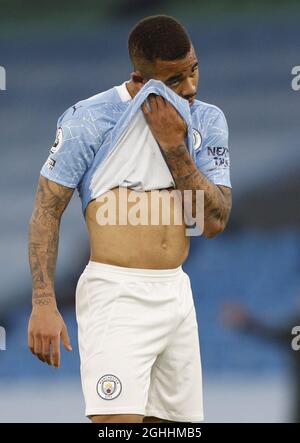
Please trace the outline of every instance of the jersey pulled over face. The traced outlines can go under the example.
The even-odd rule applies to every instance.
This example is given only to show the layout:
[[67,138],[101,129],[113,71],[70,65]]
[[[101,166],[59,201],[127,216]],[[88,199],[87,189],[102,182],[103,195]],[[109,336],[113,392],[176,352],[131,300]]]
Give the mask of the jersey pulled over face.
[[145,120],[140,107],[150,93],[157,93],[170,101],[187,123],[188,133],[186,140],[187,147],[199,170],[214,184],[227,186],[231,188],[227,122],[223,113],[218,107],[196,100],[189,106],[187,101],[182,98],[160,81],[150,80],[132,100],[125,83],[79,102],[67,109],[58,120],[56,139],[41,170],[41,174],[50,180],[71,188],[77,188],[82,200],[82,207],[84,214],[88,203],[111,189],[119,186],[139,191],[144,191],[176,187],[173,178],[160,150]]

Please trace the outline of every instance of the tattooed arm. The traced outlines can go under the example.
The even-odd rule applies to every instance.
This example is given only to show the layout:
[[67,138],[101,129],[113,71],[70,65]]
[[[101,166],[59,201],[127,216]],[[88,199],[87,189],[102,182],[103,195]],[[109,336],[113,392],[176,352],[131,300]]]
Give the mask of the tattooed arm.
[[196,190],[204,190],[204,235],[209,238],[214,236],[224,230],[228,221],[232,205],[231,189],[220,185],[216,185],[206,178],[206,176],[199,171],[195,163],[191,157],[184,142],[180,143],[182,144],[166,147],[162,147],[163,154],[169,167],[177,187],[180,191],[188,190],[192,190],[192,215],[195,219],[197,209],[196,194]]
[[147,122],[155,138],[158,142],[162,152],[174,179],[177,189],[181,191],[188,190],[192,190],[192,215],[195,219],[197,208],[196,191],[200,190],[204,191],[204,230],[203,232],[206,237],[212,237],[223,231],[228,221],[232,205],[231,192],[230,188],[216,185],[206,178],[206,176],[199,171],[195,163],[191,157],[184,142],[184,138],[186,133],[186,125],[174,107],[160,96],[149,95],[148,100],[150,110],[144,102],[142,109]]
[[60,185],[40,175],[33,212],[29,224],[29,260],[32,277],[32,313],[29,321],[28,332],[28,344],[30,349],[40,360],[59,368],[60,362],[60,336],[66,349],[71,350],[70,342],[65,324],[57,308],[54,286],[54,279],[58,248],[59,230],[61,217],[72,196],[74,189]]

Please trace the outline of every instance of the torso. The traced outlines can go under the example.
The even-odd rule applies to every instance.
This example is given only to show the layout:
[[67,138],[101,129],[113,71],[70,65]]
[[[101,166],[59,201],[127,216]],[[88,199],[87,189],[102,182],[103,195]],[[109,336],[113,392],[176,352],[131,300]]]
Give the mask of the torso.
[[[132,201],[121,200],[127,204],[121,208],[119,202],[120,195],[125,195],[126,189],[118,187],[103,194],[100,199],[93,200],[88,204],[85,216],[90,238],[91,252],[90,260],[125,267],[155,269],[170,269],[180,266],[188,256],[189,248],[189,237],[184,234],[186,228],[182,213],[180,200],[176,198],[170,200],[170,221],[168,225],[168,212],[164,211],[166,219],[162,219],[162,204],[158,213],[151,203],[151,191],[134,191],[127,189]],[[133,208],[137,208],[137,202],[143,202],[139,204],[140,211],[135,215],[140,219],[143,213],[147,215],[142,224],[133,225],[131,216]],[[116,214],[115,220],[111,219],[114,224],[99,225],[101,215]],[[173,188],[156,191],[156,196],[169,196]],[[122,217],[128,223],[122,225]],[[152,221],[157,216],[157,225]],[[114,205],[114,198],[117,204]],[[127,211],[128,216],[124,215]],[[117,211],[113,210],[115,206]],[[126,212],[123,211],[126,206]]]

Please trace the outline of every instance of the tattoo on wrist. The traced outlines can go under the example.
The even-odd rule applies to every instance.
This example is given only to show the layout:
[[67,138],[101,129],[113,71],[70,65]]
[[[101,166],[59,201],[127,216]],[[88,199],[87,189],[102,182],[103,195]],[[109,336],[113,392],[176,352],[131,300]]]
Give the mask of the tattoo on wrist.
[[172,147],[167,149],[163,149],[163,151],[165,155],[169,160],[178,159],[178,157],[182,156],[186,151],[187,153],[187,148],[185,144],[183,143],[181,143],[181,144],[173,146]]
[[54,298],[54,294],[50,292],[44,292],[40,293],[37,293],[33,294],[32,298],[35,299],[41,299],[50,298]]
[[40,292],[42,293],[37,293],[33,294],[32,299],[34,305],[42,306],[46,306],[54,303],[55,301],[55,297],[53,293],[49,292]]
[[39,306],[47,306],[53,303],[52,302],[52,301],[48,299],[42,300],[44,299],[38,299],[33,301],[33,304]]

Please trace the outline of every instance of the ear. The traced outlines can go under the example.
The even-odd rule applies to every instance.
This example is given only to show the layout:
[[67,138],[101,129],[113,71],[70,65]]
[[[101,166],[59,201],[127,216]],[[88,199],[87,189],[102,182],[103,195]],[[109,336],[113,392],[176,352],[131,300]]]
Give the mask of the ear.
[[143,78],[143,77],[140,71],[135,71],[131,73],[131,81],[132,89],[135,96],[145,84],[147,80]]
[[143,77],[140,71],[136,70],[131,73],[131,79],[135,87],[139,89],[145,84],[147,80],[143,78]]

